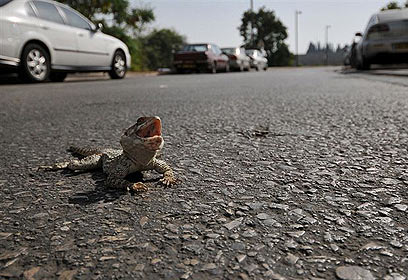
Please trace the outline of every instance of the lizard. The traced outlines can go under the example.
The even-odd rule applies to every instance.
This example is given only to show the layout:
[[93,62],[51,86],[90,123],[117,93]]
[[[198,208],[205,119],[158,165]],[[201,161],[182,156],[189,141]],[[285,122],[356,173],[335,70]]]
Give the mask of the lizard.
[[162,135],[161,119],[156,116],[154,117],[142,117],[138,118],[136,123],[125,130],[120,139],[121,150],[71,146],[69,149],[72,153],[78,154],[85,157],[80,160],[76,159],[64,162],[56,163],[51,166],[41,166],[40,169],[47,170],[53,170],[68,169],[74,171],[88,171],[100,169],[108,176],[104,184],[109,187],[123,189],[134,191],[148,191],[147,187],[143,182],[133,183],[126,180],[126,176],[133,173],[150,170],[154,170],[164,175],[160,181],[167,187],[176,183],[176,179],[170,166],[165,162],[156,158],[159,151],[163,148],[164,142]]

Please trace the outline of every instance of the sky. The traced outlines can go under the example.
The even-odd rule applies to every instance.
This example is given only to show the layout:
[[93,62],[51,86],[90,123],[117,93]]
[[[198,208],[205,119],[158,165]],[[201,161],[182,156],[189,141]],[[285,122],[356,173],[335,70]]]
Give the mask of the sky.
[[[350,44],[356,31],[363,31],[371,15],[386,5],[390,1],[382,0],[288,0],[253,0],[255,11],[263,6],[270,10],[274,10],[276,15],[288,29],[288,38],[286,42],[292,52],[295,52],[295,10],[303,12],[299,15],[299,53],[305,53],[311,41],[325,43],[325,27],[329,24],[329,42],[335,46]],[[186,37],[189,43],[204,42],[215,43],[221,47],[238,46],[244,43],[237,29],[241,22],[242,15],[250,6],[250,0],[130,0],[134,6],[145,6],[153,8],[156,19],[151,28],[172,28]],[[401,4],[406,2],[399,0]]]

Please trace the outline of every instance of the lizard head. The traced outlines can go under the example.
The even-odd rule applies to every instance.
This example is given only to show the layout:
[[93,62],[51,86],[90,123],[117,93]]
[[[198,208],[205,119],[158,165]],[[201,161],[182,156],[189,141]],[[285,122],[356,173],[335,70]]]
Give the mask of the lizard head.
[[126,130],[120,139],[120,143],[124,151],[128,153],[136,153],[141,150],[155,152],[159,150],[163,147],[164,143],[163,139],[161,135],[161,122],[160,118],[155,116],[156,117],[142,117],[138,118],[137,122]]

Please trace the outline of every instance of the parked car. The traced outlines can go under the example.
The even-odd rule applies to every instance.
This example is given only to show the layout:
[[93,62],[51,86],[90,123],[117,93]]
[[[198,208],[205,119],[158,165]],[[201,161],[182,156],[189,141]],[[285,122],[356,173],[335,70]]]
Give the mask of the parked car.
[[69,72],[92,72],[101,71],[108,72],[111,78],[116,79],[124,78],[131,59],[127,46],[121,41],[100,31],[101,26],[97,27],[91,22],[79,13],[67,6],[53,1],[43,0],[0,0],[0,66],[7,67],[8,71],[17,71],[23,79],[32,82],[43,82],[49,78],[53,81],[63,81]]
[[268,67],[268,62],[264,55],[260,50],[254,49],[248,49],[247,51],[246,49],[246,54],[250,57],[251,61],[251,67],[256,69],[258,71],[262,70],[262,69],[266,71]]
[[370,19],[365,30],[364,34],[359,32],[355,35],[361,37],[361,39],[356,46],[356,50],[357,68],[364,70],[369,69],[371,64],[385,64],[408,63],[408,9],[402,9],[400,10],[392,10],[382,11],[373,15]]
[[184,46],[182,50],[176,53],[173,61],[174,67],[178,73],[182,73],[186,71],[205,72],[215,73],[220,70],[227,72],[229,71],[229,60],[227,56],[223,54],[219,47],[216,44],[202,43],[200,44],[189,44]]
[[237,47],[235,48],[222,48],[221,51],[228,56],[229,60],[230,69],[241,71],[245,71],[243,70],[249,71],[251,66],[250,65],[250,58],[246,55],[245,50],[246,49]]

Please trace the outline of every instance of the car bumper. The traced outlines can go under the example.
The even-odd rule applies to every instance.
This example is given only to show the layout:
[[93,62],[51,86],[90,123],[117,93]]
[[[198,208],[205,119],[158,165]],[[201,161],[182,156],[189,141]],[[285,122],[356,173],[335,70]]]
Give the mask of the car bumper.
[[243,65],[244,64],[243,61],[237,60],[230,60],[229,63],[231,68],[236,69],[240,69]]
[[9,57],[0,55],[0,65],[5,66],[14,67],[18,67],[20,63],[20,59],[16,58]]
[[211,65],[212,65],[210,61],[206,60],[201,60],[203,61],[176,61],[173,63],[175,68],[181,70],[181,69],[185,70],[194,69],[194,70],[199,69],[209,69]]
[[[408,53],[408,36],[403,38],[399,38],[394,40],[369,41],[364,44],[364,57],[369,60],[386,60],[389,56],[393,61],[398,59],[399,58],[404,58]],[[395,63],[391,62],[389,63]]]

